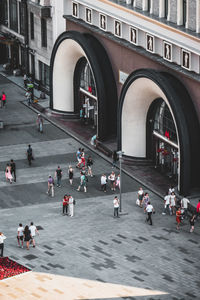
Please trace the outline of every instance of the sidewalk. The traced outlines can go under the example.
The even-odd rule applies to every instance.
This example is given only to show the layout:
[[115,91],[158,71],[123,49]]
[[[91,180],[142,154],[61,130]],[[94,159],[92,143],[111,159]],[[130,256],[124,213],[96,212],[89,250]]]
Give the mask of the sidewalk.
[[[64,115],[52,112],[49,108],[49,97],[50,96],[46,95],[46,99],[40,99],[40,91],[34,89],[34,95],[38,100],[38,102],[33,104],[30,108],[36,112],[40,112],[44,118],[62,130],[70,135],[78,141],[81,141],[85,146],[99,155],[109,162],[112,162],[112,158],[106,155],[97,149],[96,149],[90,145],[90,140],[95,132],[89,128],[85,126],[83,131],[79,120],[75,119],[71,119]],[[152,191],[162,198],[163,198],[165,194],[169,187],[172,183],[168,177],[163,175],[156,170],[152,164],[145,165],[140,161],[124,161],[122,164],[122,168],[123,172],[138,181],[138,185],[144,186],[148,189]],[[17,77],[12,75],[7,74],[2,68],[0,64],[0,74],[4,76],[11,81],[17,85],[24,89],[24,85],[23,78],[20,76]],[[116,149],[116,143],[115,139],[111,139],[103,143],[103,147],[108,150],[108,153]],[[200,196],[198,192],[189,197],[194,210]],[[23,104],[28,105],[24,97]]]

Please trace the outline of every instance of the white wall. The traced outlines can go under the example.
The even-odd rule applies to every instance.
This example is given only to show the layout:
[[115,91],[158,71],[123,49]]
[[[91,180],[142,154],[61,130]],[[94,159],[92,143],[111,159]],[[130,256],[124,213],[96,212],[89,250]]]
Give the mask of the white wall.
[[[176,124],[174,116],[167,99],[163,92],[158,85],[151,80],[146,78],[139,78],[132,83],[129,88],[126,94],[124,101],[122,112],[122,149],[125,155],[141,158],[146,158],[146,121],[148,110],[151,104],[154,100],[158,98],[162,98],[167,104],[170,110],[174,120],[175,125]],[[178,137],[178,131],[177,134]]]
[[59,110],[67,112],[74,112],[74,90],[73,83],[74,73],[75,67],[78,61],[81,57],[86,56],[83,50],[78,43],[70,39],[65,39],[60,45],[57,51],[54,62],[53,73],[53,109]]

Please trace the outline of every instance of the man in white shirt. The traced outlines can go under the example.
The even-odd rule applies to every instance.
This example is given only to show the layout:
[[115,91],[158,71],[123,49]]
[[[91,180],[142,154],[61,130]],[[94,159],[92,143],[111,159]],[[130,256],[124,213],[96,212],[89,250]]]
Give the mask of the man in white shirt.
[[4,243],[5,238],[6,240],[6,236],[4,236],[4,235],[1,231],[0,233],[0,245],[1,253],[1,257],[3,257]]
[[167,192],[164,198],[164,210],[162,214],[165,215],[166,215],[167,211],[170,216],[170,207],[169,209],[170,201],[170,195],[167,193],[169,192]]
[[[18,245],[19,247],[23,248],[23,240],[24,232],[24,228],[20,222],[18,229],[17,230],[17,235]],[[20,246],[20,242],[21,240],[21,244]]]
[[114,217],[120,218],[119,217],[118,213],[119,207],[119,200],[117,196],[116,195],[113,201],[114,207]]
[[147,219],[146,217],[146,222],[150,221],[150,225],[152,225],[152,214],[154,211],[154,209],[150,202],[148,202],[146,209],[146,211],[148,215]]
[[181,201],[181,208],[184,209],[184,213],[186,220],[188,216],[188,204],[190,203],[189,199],[186,198],[186,196],[184,196]]
[[107,178],[105,174],[104,173],[101,177],[101,187],[104,192],[106,192],[107,182]]
[[36,232],[39,236],[39,233],[36,227],[33,222],[31,222],[29,228],[29,229],[31,233],[31,238],[32,236],[31,242],[33,243],[33,247],[35,247],[35,238]]

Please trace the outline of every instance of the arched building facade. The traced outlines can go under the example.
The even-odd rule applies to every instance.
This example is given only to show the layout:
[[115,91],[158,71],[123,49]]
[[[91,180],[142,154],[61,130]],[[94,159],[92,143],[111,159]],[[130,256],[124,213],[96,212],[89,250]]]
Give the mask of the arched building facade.
[[[120,24],[113,30],[120,30],[113,34],[102,29],[108,19],[103,19],[100,13],[100,29],[79,18],[72,15],[77,12],[72,4],[71,9],[72,16],[66,16],[66,31],[58,37],[53,49],[51,60],[51,99],[50,106],[52,110],[73,115],[79,114],[80,107],[84,106],[86,112],[92,121],[100,140],[108,139],[111,135],[115,134],[119,150],[124,151],[124,156],[143,159],[149,159],[153,161],[155,166],[160,168],[167,174],[173,177],[181,194],[189,194],[192,188],[199,187],[198,172],[200,165],[200,159],[197,146],[200,142],[199,128],[200,114],[200,104],[197,97],[200,92],[198,77],[194,72],[191,77],[188,69],[181,70],[168,62],[164,62],[153,53],[140,48],[117,35],[121,33],[122,28]],[[154,47],[155,40],[152,38],[150,47]],[[132,33],[131,38],[135,37],[136,32]],[[87,14],[86,19],[92,16]]]

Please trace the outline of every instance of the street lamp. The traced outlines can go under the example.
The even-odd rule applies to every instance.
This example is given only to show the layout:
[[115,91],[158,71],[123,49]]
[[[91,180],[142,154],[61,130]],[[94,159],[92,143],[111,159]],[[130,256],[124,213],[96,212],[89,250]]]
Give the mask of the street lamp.
[[125,153],[122,151],[118,151],[117,153],[119,157],[120,169],[120,213],[122,210],[122,192],[121,194],[122,186],[122,169],[121,171],[122,167],[121,169],[122,159],[122,155]]

